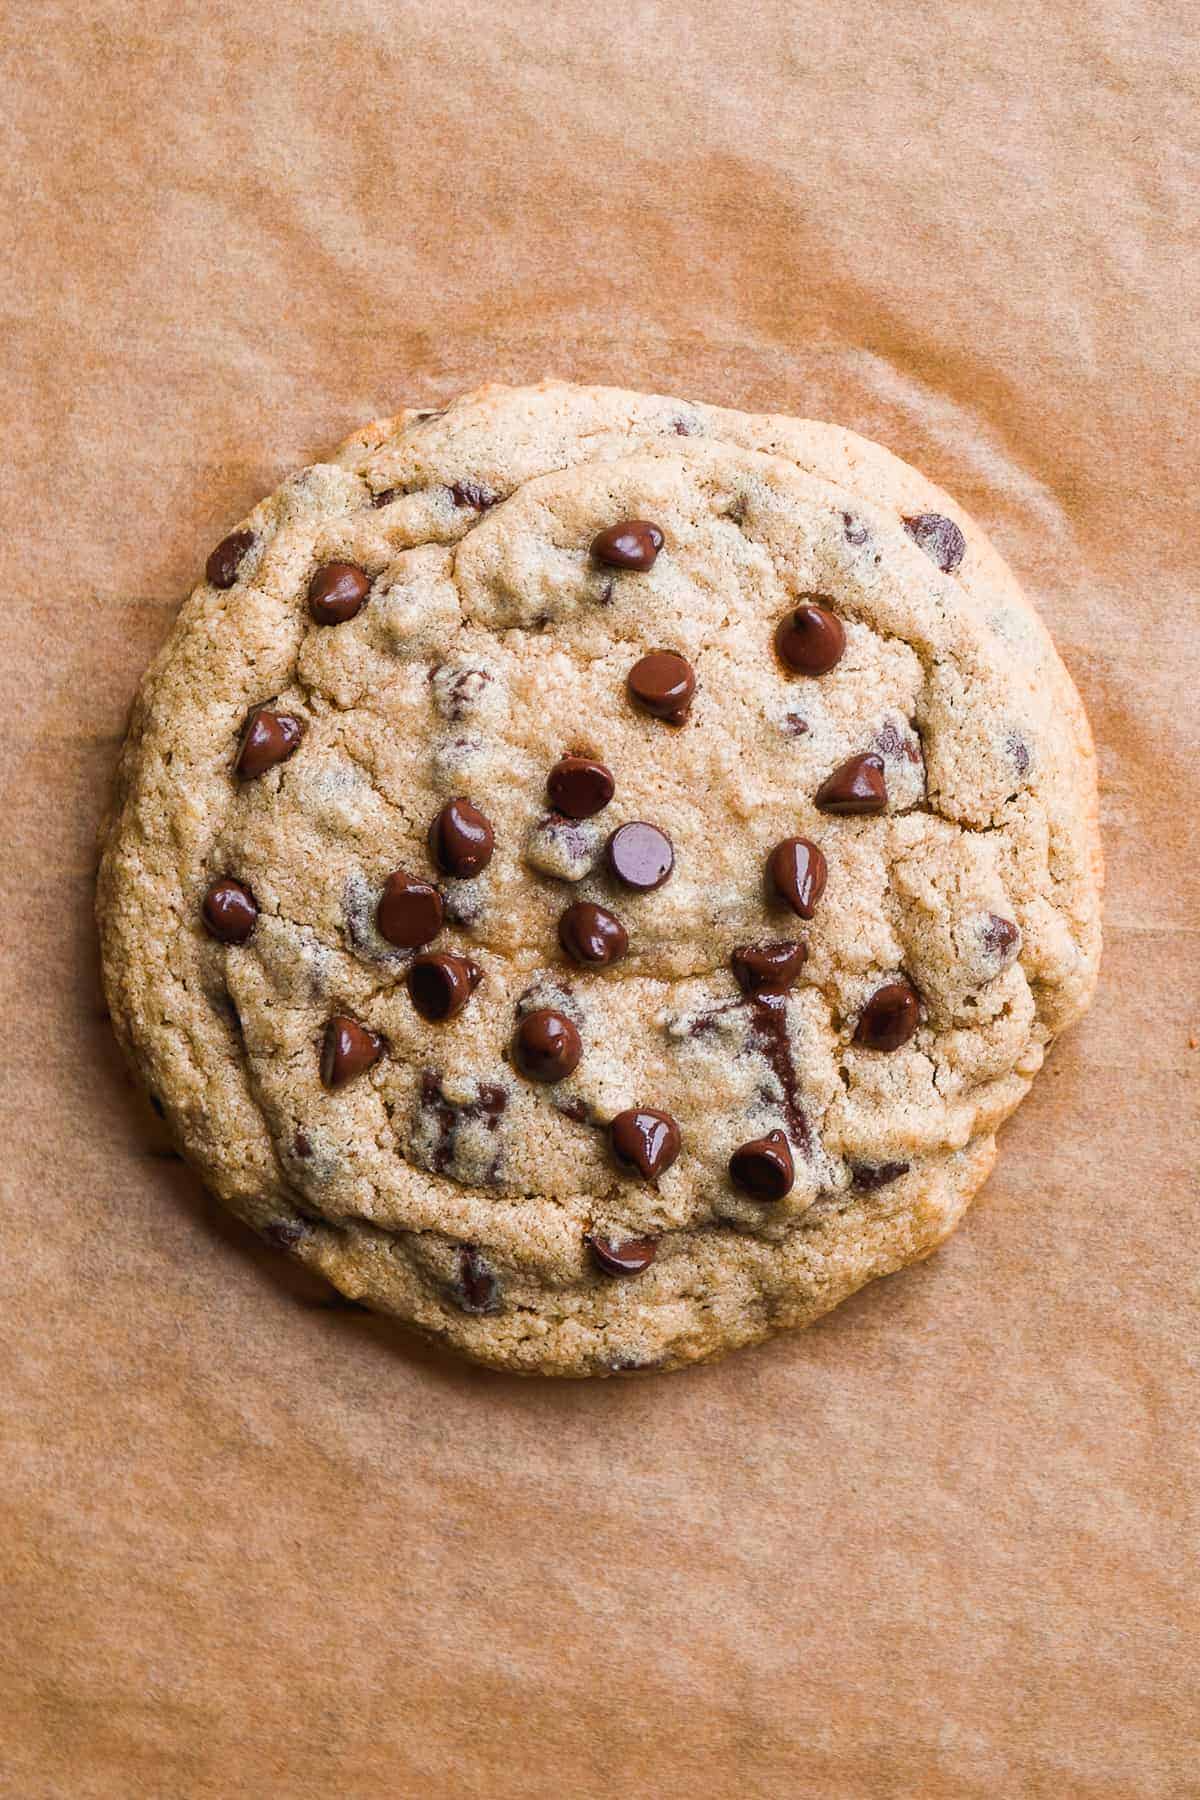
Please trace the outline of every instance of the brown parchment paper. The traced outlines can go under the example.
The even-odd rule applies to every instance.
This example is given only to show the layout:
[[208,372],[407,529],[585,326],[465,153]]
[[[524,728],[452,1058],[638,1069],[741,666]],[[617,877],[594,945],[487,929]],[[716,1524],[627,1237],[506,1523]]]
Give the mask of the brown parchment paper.
[[[1189,0],[1035,0],[587,4],[508,0],[204,0],[9,1],[0,121],[3,206],[2,1005],[0,1792],[9,1797],[374,1796],[1166,1797],[1198,1794],[1196,1563],[1198,708],[1196,22]],[[708,1369],[635,1383],[523,1384],[446,1362],[305,1286],[208,1203],[127,1083],[104,1022],[90,914],[95,834],[133,687],[210,547],[259,495],[372,415],[546,372],[832,419],[879,438],[944,483],[985,524],[1044,610],[1087,701],[1099,742],[1110,888],[1102,989],[1004,1135],[1000,1168],[958,1236],[929,1264],[871,1288],[815,1329]]]

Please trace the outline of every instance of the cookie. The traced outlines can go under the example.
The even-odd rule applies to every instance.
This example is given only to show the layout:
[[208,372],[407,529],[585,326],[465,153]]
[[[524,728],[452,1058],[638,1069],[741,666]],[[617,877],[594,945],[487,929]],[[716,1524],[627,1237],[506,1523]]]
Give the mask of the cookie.
[[1026,1093],[1052,1038],[1084,1010],[1096,979],[1101,878],[1093,752],[1080,701],[1042,625],[993,549],[956,505],[885,451],[835,427],[611,390],[547,383],[528,389],[485,388],[436,413],[406,412],[368,427],[264,501],[218,547],[139,692],[104,839],[98,898],[106,987],[117,1034],[187,1156],[229,1208],[351,1295],[494,1367],[571,1376],[678,1367],[811,1321],[868,1281],[926,1255],[951,1231],[993,1164],[996,1130]]

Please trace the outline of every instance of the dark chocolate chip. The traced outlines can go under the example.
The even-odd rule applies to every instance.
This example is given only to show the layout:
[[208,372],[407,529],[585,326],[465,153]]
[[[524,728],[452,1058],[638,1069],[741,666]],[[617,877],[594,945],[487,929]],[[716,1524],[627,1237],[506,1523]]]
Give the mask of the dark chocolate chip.
[[340,1088],[375,1064],[383,1053],[383,1041],[380,1036],[347,1015],[335,1015],[329,1021],[325,1030],[320,1059],[320,1079],[327,1089]]
[[434,886],[398,870],[388,877],[378,904],[376,921],[380,934],[390,943],[403,949],[419,949],[434,939],[442,928],[444,913],[443,897]]
[[454,482],[449,489],[456,506],[480,512],[487,510],[497,503],[499,496],[483,484],[469,481]]
[[318,624],[332,626],[352,619],[360,610],[369,591],[370,581],[365,571],[356,565],[342,562],[331,562],[317,569],[309,582],[308,599],[310,614]]
[[782,1131],[775,1130],[762,1137],[743,1144],[732,1155],[729,1162],[729,1174],[734,1185],[753,1199],[761,1201],[777,1201],[785,1197],[794,1184],[794,1163],[788,1139]]
[[482,977],[482,970],[470,959],[456,954],[431,952],[415,957],[407,971],[406,982],[410,998],[417,1012],[429,1022],[440,1022],[456,1016],[463,1010]]
[[810,676],[827,674],[840,661],[845,649],[845,631],[838,616],[818,602],[823,596],[809,595],[779,623],[775,635],[775,647],[780,658],[790,670]]
[[250,889],[231,877],[222,877],[212,883],[205,894],[202,906],[203,921],[209,934],[219,941],[228,944],[242,944],[248,940],[255,928],[259,911],[257,903]]
[[299,1222],[281,1220],[269,1222],[263,1229],[263,1236],[273,1247],[285,1250],[294,1248],[305,1235],[305,1227]]
[[628,935],[620,920],[609,910],[590,902],[580,901],[567,908],[560,918],[558,932],[560,944],[565,953],[581,965],[598,968],[607,967],[624,956],[628,948]]
[[682,724],[686,719],[695,694],[696,680],[692,666],[681,656],[668,650],[648,653],[632,667],[627,676],[627,686],[631,697],[640,708],[654,717],[673,724]]
[[802,836],[783,840],[772,852],[768,864],[769,879],[775,892],[803,919],[811,919],[826,886],[827,866],[825,857],[819,846]]
[[952,573],[959,567],[964,557],[966,546],[964,535],[958,525],[946,516],[934,512],[903,518],[904,530],[943,572]]
[[895,1051],[909,1041],[918,1029],[920,1021],[920,1005],[918,995],[907,981],[896,981],[884,985],[871,996],[861,1012],[855,1032],[855,1042],[869,1049],[882,1052]]
[[209,556],[206,563],[206,578],[211,585],[222,590],[230,589],[236,580],[240,564],[255,541],[255,534],[249,530],[242,530],[229,535],[219,543]]
[[845,540],[852,545],[858,547],[867,542],[869,535],[869,531],[866,524],[849,513],[842,513]]
[[659,527],[647,521],[637,520],[623,520],[600,532],[592,541],[591,554],[595,560],[607,566],[644,572],[650,569],[663,545],[663,535]]
[[296,1129],[293,1140],[294,1153],[301,1159],[309,1159],[313,1153],[313,1146],[306,1132],[300,1129]]
[[655,1260],[657,1241],[650,1237],[618,1240],[589,1235],[585,1241],[599,1270],[610,1277],[632,1276],[641,1273]]
[[562,815],[577,821],[592,817],[610,803],[615,790],[614,778],[608,768],[598,761],[575,755],[566,755],[551,769],[547,782],[547,794],[550,805]]
[[878,1164],[856,1163],[849,1165],[853,1186],[864,1191],[873,1191],[891,1183],[909,1172],[911,1166],[908,1162],[895,1161]]
[[465,797],[458,797],[448,802],[435,817],[429,829],[428,844],[430,855],[443,872],[459,879],[469,879],[480,873],[491,860],[494,847],[494,832],[489,819]]
[[513,1043],[514,1060],[521,1072],[531,1079],[546,1083],[555,1083],[568,1077],[579,1064],[582,1054],[582,1044],[579,1032],[570,1019],[550,1008],[540,1008],[525,1015],[518,1024]]
[[607,862],[612,873],[624,886],[639,892],[653,891],[662,886],[671,874],[674,864],[674,857],[670,839],[657,826],[641,821],[634,821],[620,827],[610,835],[606,847]]
[[293,715],[276,712],[265,706],[259,706],[250,713],[241,737],[235,764],[236,772],[245,779],[255,779],[272,767],[288,759],[298,748],[304,732],[304,723]]
[[842,815],[878,814],[886,810],[888,798],[882,759],[873,752],[851,757],[837,767],[821,785],[814,796],[815,805],[824,812]]
[[681,1136],[678,1124],[669,1114],[649,1108],[633,1108],[618,1114],[610,1124],[610,1139],[615,1158],[623,1169],[644,1179],[653,1179],[667,1170],[675,1162],[681,1147]]
[[460,1249],[458,1276],[454,1296],[462,1310],[475,1315],[495,1314],[501,1310],[501,1294],[499,1282],[492,1268],[474,1246],[466,1245]]
[[1018,953],[1021,943],[1021,931],[1015,923],[995,914],[988,914],[984,920],[982,938],[985,954],[992,960],[1004,965],[1012,961]]
[[731,956],[732,971],[742,991],[749,994],[767,987],[785,989],[793,983],[807,957],[807,945],[793,941],[777,941],[754,946],[744,946],[734,949]]

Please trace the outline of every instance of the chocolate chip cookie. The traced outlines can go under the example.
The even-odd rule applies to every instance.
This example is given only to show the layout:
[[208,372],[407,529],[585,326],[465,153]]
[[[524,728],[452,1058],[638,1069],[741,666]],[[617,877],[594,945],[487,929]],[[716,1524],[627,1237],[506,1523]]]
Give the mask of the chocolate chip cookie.
[[839,428],[612,390],[547,383],[528,389],[487,387],[436,413],[406,412],[360,431],[328,461],[299,472],[218,545],[138,695],[104,842],[98,904],[107,991],[118,1036],[189,1158],[232,1210],[350,1294],[489,1364],[518,1372],[584,1375],[680,1366],[812,1320],[869,1280],[925,1255],[949,1233],[992,1166],[997,1128],[1026,1093],[1052,1038],[1087,1006],[1098,963],[1101,871],[1091,737],[1074,687],[1015,580],[961,509],[887,452]]

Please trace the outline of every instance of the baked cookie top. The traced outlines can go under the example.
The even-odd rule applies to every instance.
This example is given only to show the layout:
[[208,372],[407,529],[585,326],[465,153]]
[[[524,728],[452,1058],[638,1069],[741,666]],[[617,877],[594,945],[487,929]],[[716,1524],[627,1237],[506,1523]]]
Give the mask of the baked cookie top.
[[105,840],[97,904],[115,1029],[190,1158],[231,1208],[353,1295],[502,1368],[579,1375],[683,1364],[812,1319],[868,1280],[925,1254],[951,1229],[992,1163],[995,1129],[1025,1094],[1050,1039],[1087,1005],[1098,960],[1100,869],[1092,747],[1079,699],[1043,627],[992,548],[958,508],[890,454],[839,428],[612,390],[549,384],[484,388],[438,413],[407,412],[369,427],[263,502],[218,548],[139,692]]

